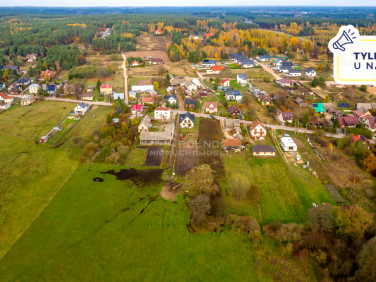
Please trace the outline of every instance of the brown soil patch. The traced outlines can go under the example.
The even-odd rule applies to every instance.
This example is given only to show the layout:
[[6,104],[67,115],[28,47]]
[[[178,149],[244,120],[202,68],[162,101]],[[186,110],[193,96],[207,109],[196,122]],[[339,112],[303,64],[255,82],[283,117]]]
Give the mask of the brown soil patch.
[[171,40],[170,40],[169,36],[138,36],[136,39],[136,50],[145,51],[166,51],[169,44]]
[[176,161],[175,167],[175,171],[177,175],[183,176],[195,166],[198,164],[198,151],[197,147],[179,147],[178,154]]
[[[175,201],[178,194],[182,193],[182,187],[180,184],[182,183],[174,182],[169,182],[165,184],[161,190],[160,195],[165,199]],[[177,187],[175,186],[179,185],[181,186],[174,190],[173,191],[173,187]]]

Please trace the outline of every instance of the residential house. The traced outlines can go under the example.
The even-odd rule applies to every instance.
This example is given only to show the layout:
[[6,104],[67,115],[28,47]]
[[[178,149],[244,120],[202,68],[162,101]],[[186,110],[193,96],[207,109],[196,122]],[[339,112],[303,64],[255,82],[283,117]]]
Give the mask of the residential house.
[[207,69],[207,73],[210,74],[220,74],[222,71],[222,66],[212,66],[208,71]]
[[276,156],[276,150],[273,146],[269,145],[259,144],[261,145],[255,145],[251,147],[252,152],[253,156],[263,156],[267,157],[272,156],[272,157]]
[[337,110],[336,110],[335,106],[331,103],[323,103],[323,106],[326,112],[332,114],[336,113]]
[[203,60],[202,65],[203,66],[210,68],[214,66],[216,66],[216,60]]
[[169,86],[168,88],[167,86],[166,92],[169,93],[173,91],[175,89],[171,86]]
[[193,128],[194,126],[195,118],[194,114],[190,113],[191,112],[187,112],[183,114],[179,114],[179,119],[180,127],[183,128]]
[[139,61],[135,60],[131,62],[130,65],[132,67],[140,66],[141,64]]
[[281,138],[280,139],[280,144],[282,148],[285,152],[296,152],[297,150],[297,146],[293,140],[290,136],[285,136]]
[[193,80],[192,78],[192,82],[198,87],[201,87],[200,81],[196,78],[195,78]]
[[159,107],[154,110],[154,118],[157,120],[169,120],[171,116],[171,112],[170,108],[166,107]]
[[158,58],[153,58],[152,60],[152,64],[155,65],[162,65],[164,63],[162,59]]
[[237,74],[237,82],[238,84],[243,86],[247,85],[248,82],[246,74]]
[[27,54],[26,57],[26,61],[32,63],[36,62],[38,55],[34,53],[30,53],[32,54]]
[[280,66],[279,69],[280,72],[283,73],[287,74],[291,71],[292,67],[290,66]]
[[289,76],[301,76],[301,70],[299,69],[291,68],[288,73]]
[[370,112],[366,110],[360,109],[362,110],[355,110],[351,113],[355,116],[362,122],[363,122],[370,116],[372,116]]
[[241,112],[236,106],[233,105],[229,107],[228,110],[228,111],[232,117],[238,117]]
[[179,86],[183,84],[184,84],[184,79],[182,78],[173,78],[171,79],[170,80],[170,85],[173,87]]
[[177,102],[177,98],[176,98],[175,94],[172,94],[168,95],[164,95],[164,101],[169,104],[172,105],[173,105]]
[[309,123],[311,127],[322,128],[324,125],[322,121],[319,117],[315,116],[313,116],[312,118],[311,116]]
[[56,94],[56,85],[54,84],[48,84],[50,85],[46,85],[46,90],[48,94],[52,96]]
[[3,67],[3,71],[7,70],[8,68],[9,70],[10,71],[14,71],[18,72],[19,70],[19,66],[15,66],[17,65],[13,66],[7,65]]
[[263,55],[259,57],[259,61],[263,61],[261,62],[267,61],[271,61],[272,59],[269,55],[265,54],[266,55]]
[[114,92],[113,95],[114,102],[115,101],[121,99],[119,100],[124,101],[125,97],[125,94],[123,93],[118,93]]
[[230,79],[225,79],[221,82],[221,86],[225,87],[229,87],[230,85]]
[[12,98],[14,97],[9,96],[5,93],[0,93],[0,101],[5,104],[12,103],[14,99]]
[[87,88],[87,92],[93,92],[95,88],[95,86],[93,85],[89,85]]
[[353,115],[346,115],[348,116],[338,117],[339,128],[343,129],[343,130],[348,127],[356,127],[359,125],[359,121],[358,118]]
[[142,105],[138,104],[136,104],[132,106],[131,113],[134,115],[138,116],[142,114],[143,109]]
[[29,93],[33,94],[37,94],[40,86],[37,84],[31,84],[28,89],[29,89]]
[[154,32],[154,35],[161,35],[165,33],[161,30],[155,29],[157,30],[154,30],[153,34]]
[[352,135],[352,139],[355,143],[359,142],[362,142],[369,143],[369,141],[365,136],[361,135],[354,135],[353,137]]
[[307,68],[305,71],[305,75],[310,77],[314,77],[316,76],[316,72],[315,70],[311,68]]
[[12,84],[8,86],[8,92],[11,93],[15,94],[16,93],[20,92],[20,88],[15,81],[13,84],[12,82]]
[[296,97],[294,100],[295,103],[299,105],[298,106],[303,108],[306,107],[307,107],[307,103],[305,102],[304,101],[304,100],[299,97]]
[[225,128],[227,131],[231,131],[233,130],[241,132],[240,131],[240,120],[236,119],[226,119],[225,122]]
[[82,93],[82,100],[88,101],[92,101],[93,99],[93,93]]
[[223,150],[229,150],[240,151],[241,149],[241,139],[222,139],[221,144]]
[[192,81],[189,81],[185,83],[185,86],[188,90],[193,91],[197,90],[198,88],[196,84]]
[[321,114],[325,113],[325,107],[324,109],[323,103],[312,103],[311,106],[315,111],[315,113]]
[[75,107],[74,112],[77,115],[82,116],[86,114],[86,113],[89,109],[89,105],[85,103],[81,102],[83,103],[81,103]]
[[277,82],[280,86],[285,87],[293,87],[294,85],[294,81],[292,81],[292,80],[288,78],[283,78],[285,79],[278,80]]
[[372,109],[376,109],[376,103],[357,103],[355,107],[356,110],[359,109],[367,110],[368,111]]
[[136,99],[137,97],[137,95],[135,91],[129,91],[129,98]]
[[282,61],[279,65],[278,67],[281,72],[281,69],[288,69],[293,67],[293,63],[291,62],[286,61]]
[[55,73],[53,71],[49,70],[44,70],[46,71],[42,71],[38,78],[38,79],[42,81],[45,80],[49,80],[54,77]]
[[255,120],[250,126],[250,136],[255,140],[264,140],[266,137],[266,128],[259,120]]
[[205,35],[206,39],[207,39],[214,36],[214,33],[210,33],[212,32],[208,33],[205,33]]
[[149,132],[149,131],[151,128],[152,127],[151,118],[149,115],[145,115],[141,120],[138,126],[138,132]]
[[186,108],[189,109],[193,109],[195,107],[196,101],[197,100],[193,99],[185,98],[184,103]]
[[218,109],[218,103],[216,102],[205,102],[205,106],[204,106],[206,114],[207,113],[211,113],[209,114],[217,113]]
[[153,104],[154,102],[154,101],[153,97],[143,97],[142,100],[142,104],[145,104],[143,105],[148,104]]
[[35,98],[34,95],[24,95],[20,102],[21,106],[26,106],[31,104],[35,102]]
[[104,95],[108,94],[112,94],[113,90],[113,89],[112,85],[108,84],[102,84],[100,87],[100,93],[102,93]]
[[239,63],[242,68],[253,68],[255,65],[254,61],[249,59],[250,58],[243,58],[241,59],[240,59]]
[[266,94],[259,94],[257,98],[261,103],[261,104],[265,106],[269,106],[270,104],[270,99],[268,95]]
[[376,131],[376,118],[372,116],[368,116],[366,120],[364,122],[365,127],[371,131],[374,132]]
[[242,100],[242,96],[239,90],[226,90],[225,93],[225,99],[227,100],[231,100],[236,101],[240,103]]
[[26,86],[30,84],[31,82],[32,81],[28,78],[24,77],[18,80],[17,81],[17,85],[22,86]]
[[132,91],[139,92],[147,92],[154,91],[154,85],[133,85],[132,87]]
[[293,122],[294,114],[294,113],[290,111],[285,111],[287,112],[282,112],[278,117],[279,120],[284,124],[286,122],[291,123]]

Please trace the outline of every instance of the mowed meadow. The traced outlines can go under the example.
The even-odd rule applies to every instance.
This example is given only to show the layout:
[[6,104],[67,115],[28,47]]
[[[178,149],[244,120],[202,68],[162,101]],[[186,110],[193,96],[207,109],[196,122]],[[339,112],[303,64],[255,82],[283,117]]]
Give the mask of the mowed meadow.
[[[73,144],[73,136],[64,144],[58,148],[52,148],[42,144],[37,144],[37,140],[60,122],[75,107],[75,103],[45,102],[36,103],[27,107],[16,107],[1,113],[0,134],[0,166],[2,172],[0,176],[0,258],[21,235],[46,205],[51,197],[61,188],[78,166],[78,161],[82,151],[79,144]],[[83,141],[91,135],[94,129],[104,123],[105,117],[112,108],[106,107],[97,107],[90,110],[88,115],[83,118],[74,129],[74,137]],[[92,118],[94,113],[97,118]]]
[[[141,182],[129,180],[117,180],[115,176],[102,173],[115,168],[111,165],[81,165],[63,187],[51,203],[0,263],[0,277],[5,280],[40,280],[99,281],[137,280],[150,281],[184,281],[201,280],[272,281],[271,272],[283,273],[290,267],[289,279],[300,277],[312,277],[312,273],[294,261],[280,257],[273,243],[266,240],[261,248],[254,248],[248,236],[234,232],[191,234],[186,226],[189,221],[189,214],[182,196],[175,202],[163,200],[158,194],[164,183],[156,179],[145,179]],[[103,182],[93,181],[97,177],[102,178]]]
[[[282,255],[274,241],[265,237],[260,245],[253,245],[248,235],[231,231],[190,233],[187,227],[190,216],[183,195],[175,202],[163,199],[159,194],[165,182],[153,170],[149,170],[136,160],[144,157],[143,150],[130,155],[124,166],[104,164],[79,164],[83,145],[92,135],[94,130],[101,128],[111,107],[94,107],[76,126],[71,138],[57,149],[34,142],[62,120],[75,107],[73,103],[40,102],[28,107],[17,107],[2,114],[0,148],[6,159],[2,159],[3,172],[0,176],[1,189],[0,238],[0,278],[5,281],[66,280],[73,281],[112,280],[212,280],[271,281],[281,276],[288,280],[302,279],[315,280],[312,269],[294,259]],[[235,171],[248,175],[251,183],[259,186],[262,192],[260,209],[248,201],[240,202],[224,195],[230,213],[254,216],[261,223],[266,224],[275,221],[290,222],[303,222],[312,201],[330,201],[324,188],[318,181],[306,172],[294,167],[285,165],[281,159],[262,160],[251,158],[247,160],[242,155],[224,157],[228,180]],[[132,165],[141,174],[121,181],[110,171],[118,172],[122,169],[128,170]],[[15,126],[14,120],[20,120],[20,126]]]

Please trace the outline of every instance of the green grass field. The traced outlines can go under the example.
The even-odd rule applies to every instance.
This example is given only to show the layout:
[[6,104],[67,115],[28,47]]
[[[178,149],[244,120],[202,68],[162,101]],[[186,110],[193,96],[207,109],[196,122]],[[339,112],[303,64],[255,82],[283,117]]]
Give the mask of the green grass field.
[[[247,176],[252,184],[257,186],[261,189],[262,196],[260,204],[260,208],[263,224],[267,224],[275,221],[304,223],[308,209],[311,208],[313,203],[319,204],[326,203],[330,203],[334,204],[334,202],[319,180],[314,177],[307,171],[292,165],[286,165],[281,158],[261,158],[251,157],[248,162],[244,156],[234,156],[226,158],[227,175],[230,180],[232,173],[239,172]],[[226,199],[229,205],[229,210],[237,214],[252,215],[260,220],[260,213],[257,208],[248,201],[241,202],[235,201],[230,195]]]
[[[52,148],[43,144],[36,144],[35,140],[46,133],[74,108],[75,103],[62,103],[44,102],[35,104],[29,107],[20,107],[1,113],[2,121],[0,125],[0,155],[6,158],[1,157],[2,172],[0,176],[1,189],[0,194],[0,228],[1,232],[0,241],[0,257],[19,238],[30,223],[43,208],[52,196],[64,183],[75,170],[78,164],[78,160],[82,153],[82,149],[79,144],[72,143],[75,137],[84,140],[92,136],[93,130],[105,122],[105,118],[111,107],[98,107],[91,109],[74,129],[72,138],[59,148]],[[94,111],[97,117],[92,118]]]
[[[188,232],[186,225],[189,221],[189,214],[182,198],[176,204],[158,197],[162,182],[149,184],[138,187],[129,180],[116,180],[114,176],[100,173],[112,169],[119,169],[108,165],[84,165],[79,167],[52,202],[25,234],[14,246],[0,264],[0,277],[4,280],[40,280],[101,281],[134,280],[153,281],[157,280],[166,281],[218,280],[225,281],[232,279],[238,281],[272,281],[271,274],[279,268],[268,261],[274,257],[278,257],[272,243],[266,241],[263,245],[266,254],[255,250],[246,236],[231,232],[194,234]],[[296,262],[293,270],[299,272],[299,276],[305,275]],[[93,182],[93,177],[103,177],[104,182]],[[287,273],[286,278],[294,279]],[[295,263],[289,260],[290,265]]]

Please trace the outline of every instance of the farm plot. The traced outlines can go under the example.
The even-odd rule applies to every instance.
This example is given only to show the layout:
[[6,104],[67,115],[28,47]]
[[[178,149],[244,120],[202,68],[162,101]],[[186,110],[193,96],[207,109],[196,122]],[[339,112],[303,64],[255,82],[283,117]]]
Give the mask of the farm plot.
[[195,166],[198,164],[198,150],[197,146],[191,147],[193,146],[185,146],[183,147],[179,147],[178,153],[175,166],[175,171],[177,175],[183,176],[190,170]]
[[199,164],[206,164],[210,165],[216,175],[224,177],[225,173],[225,168],[223,160],[220,154],[221,153],[220,148],[221,132],[221,128],[218,120],[215,120],[202,118],[200,119],[199,130],[198,144],[199,150]]
[[163,146],[154,146],[149,148],[144,165],[145,166],[160,166],[161,164],[162,159],[163,155]]

